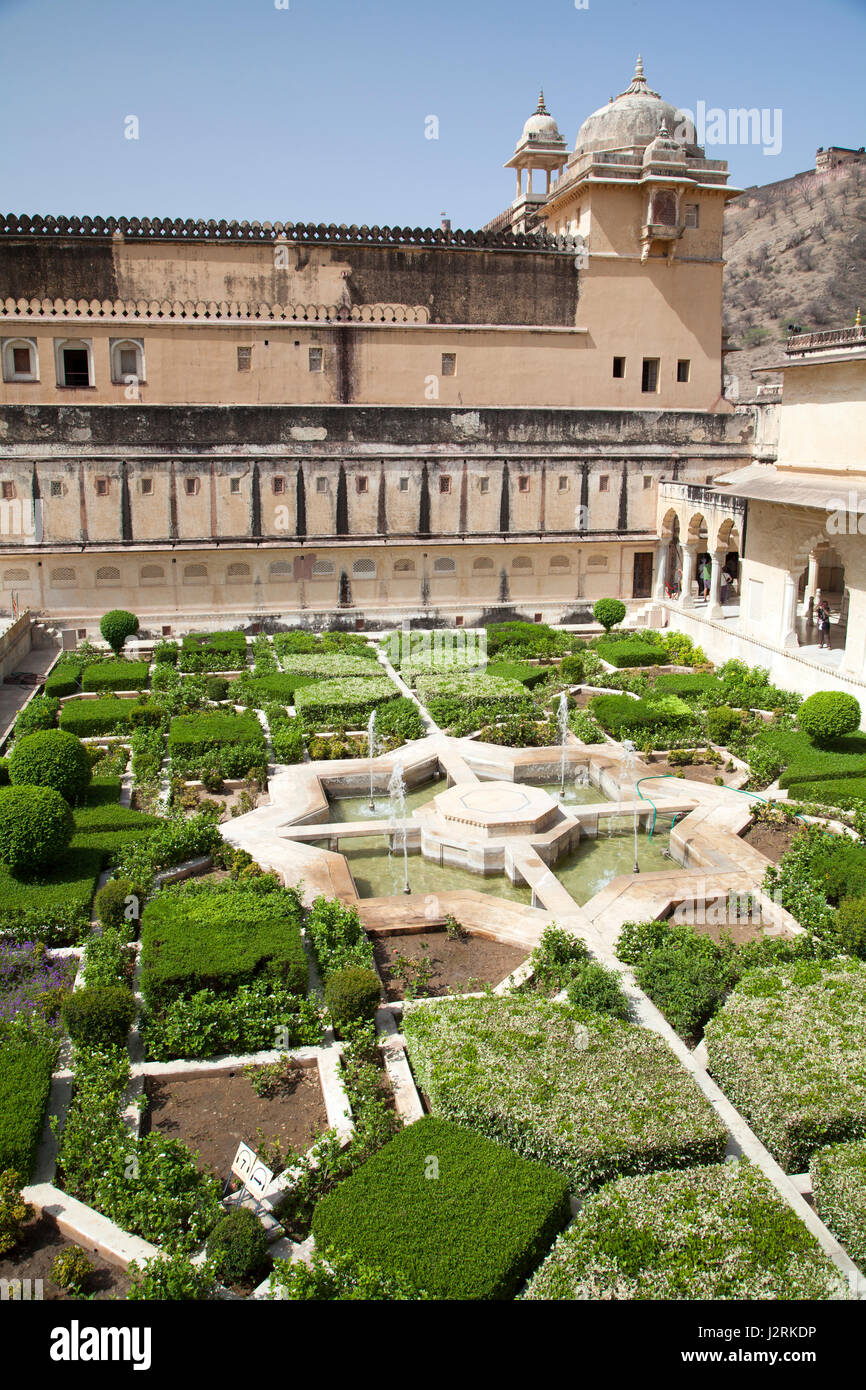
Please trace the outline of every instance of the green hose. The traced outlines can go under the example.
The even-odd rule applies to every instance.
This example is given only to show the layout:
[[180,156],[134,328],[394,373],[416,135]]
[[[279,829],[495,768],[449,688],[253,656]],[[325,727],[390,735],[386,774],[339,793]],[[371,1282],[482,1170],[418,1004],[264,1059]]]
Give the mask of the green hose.
[[[653,819],[648,839],[651,839],[655,828],[657,813],[657,807],[650,797],[643,794],[640,790],[640,783],[646,780],[654,780],[664,778],[673,778],[677,774],[656,774],[643,777],[634,784],[639,799],[646,799],[653,808]],[[764,804],[770,804],[768,799],[750,791],[728,787],[726,790],[757,799]],[[683,813],[675,813],[671,826],[671,831],[677,820]],[[795,813],[796,818],[802,818],[801,813]]]

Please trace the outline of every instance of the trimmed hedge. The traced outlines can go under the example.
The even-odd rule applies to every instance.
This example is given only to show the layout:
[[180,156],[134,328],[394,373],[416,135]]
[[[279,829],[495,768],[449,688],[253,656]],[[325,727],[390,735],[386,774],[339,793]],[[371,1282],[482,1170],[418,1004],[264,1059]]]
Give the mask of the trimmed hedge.
[[747,971],[705,1032],[711,1074],[787,1172],[803,1172],[816,1148],[832,1142],[866,1137],[866,1067],[863,1060],[863,1039],[866,1028],[866,964],[845,958],[823,963],[813,961]]
[[661,647],[633,638],[614,642],[600,641],[597,647],[598,655],[610,664],[619,668],[661,665],[668,661],[667,653]]
[[312,680],[331,679],[341,679],[351,677],[375,678],[383,676],[383,668],[375,658],[371,661],[368,657],[334,652],[323,652],[314,654],[292,654],[280,656],[280,663],[285,674],[297,677],[305,677]]
[[347,1026],[360,1022],[368,1022],[373,1019],[381,1001],[381,981],[375,970],[358,965],[349,965],[341,969],[333,971],[328,975],[324,992],[325,1002],[338,1030],[345,1033]]
[[815,1203],[818,1214],[845,1247],[850,1256],[862,1269],[866,1270],[866,1141],[856,1141],[821,1148],[813,1154],[809,1169]]
[[31,1176],[49,1094],[52,1074],[57,1055],[57,1039],[47,1034],[31,1034],[22,1028],[14,1028],[6,1038],[0,1038],[0,1171],[11,1168],[17,1171],[23,1183],[28,1182]]
[[125,691],[142,690],[146,688],[149,680],[149,666],[147,662],[139,661],[118,660],[101,662],[89,666],[85,669],[81,678],[81,688],[83,692],[106,691]]
[[246,636],[242,631],[232,630],[225,630],[212,633],[192,633],[182,637],[182,650],[196,650],[207,647],[217,651],[227,652],[238,651],[246,651],[247,643]]
[[234,703],[263,709],[270,701],[286,705],[293,703],[295,692],[299,689],[315,682],[315,676],[276,672],[262,676],[243,676],[229,685],[228,697]]
[[768,728],[759,732],[752,746],[776,756],[783,770],[779,780],[782,788],[796,782],[823,781],[866,774],[866,733],[854,733],[836,741],[830,746],[818,748],[803,731]]
[[159,1010],[178,998],[206,989],[228,993],[265,975],[299,995],[306,994],[308,982],[307,964],[300,933],[300,908],[295,894],[274,885],[274,880],[266,877],[245,883],[189,884],[162,891],[148,903],[142,916],[142,994],[149,1008]]
[[128,734],[132,728],[132,711],[139,706],[135,700],[110,696],[91,700],[74,700],[65,704],[60,714],[60,728],[74,734],[80,738],[93,737],[108,734]]
[[473,1127],[512,1146],[519,1153],[551,1165],[568,1177],[575,1190],[582,1190],[626,1173],[722,1161],[727,1133],[709,1103],[663,1041],[648,1031],[596,1013],[576,1012],[536,994],[509,996],[456,1000],[404,1009],[403,1028],[415,1074],[435,1113]]
[[327,728],[350,725],[360,727],[368,721],[371,712],[400,693],[387,676],[363,677],[315,682],[296,691],[294,701],[296,710],[307,722]]
[[844,736],[855,732],[859,727],[861,715],[860,704],[853,695],[839,691],[823,691],[814,694],[807,698],[799,708],[797,716],[799,728],[819,746],[825,746]]
[[36,732],[17,741],[9,761],[9,779],[12,785],[23,785],[51,787],[72,804],[84,795],[90,783],[92,767],[87,750],[78,738],[67,732],[58,729]]
[[694,711],[682,700],[673,694],[657,698],[635,699],[628,695],[601,695],[593,697],[589,706],[592,715],[608,733],[617,739],[624,732],[636,731],[681,733],[695,721]]
[[267,1258],[268,1242],[265,1230],[257,1213],[246,1207],[238,1207],[226,1212],[217,1222],[208,1236],[206,1244],[207,1254],[218,1277],[228,1284],[239,1284],[261,1269]]
[[702,703],[711,697],[716,697],[720,703],[725,697],[725,686],[718,676],[711,673],[693,672],[695,673],[661,673],[654,681],[654,692],[661,694],[675,694],[686,700],[692,699]]
[[136,1004],[132,991],[121,985],[108,984],[85,987],[73,992],[64,1000],[62,1008],[63,1018],[72,1041],[78,1046],[98,1048],[124,1044],[136,1012]]
[[[488,663],[485,674],[489,677],[510,680],[517,680],[528,689],[532,689],[538,684],[547,680],[554,668],[534,665],[527,662],[502,662]],[[565,660],[579,662],[580,658],[566,658]]]
[[664,1172],[616,1181],[589,1197],[572,1225],[561,1236],[522,1296],[529,1300],[789,1300],[838,1299],[850,1296],[844,1279],[810,1232],[757,1167],[744,1160],[677,1173]]
[[857,810],[866,807],[866,773],[860,776],[844,776],[813,781],[795,781],[786,776],[783,784],[787,789],[792,800],[817,803],[830,808],[838,808],[844,810]]
[[542,1257],[569,1217],[568,1187],[560,1175],[458,1125],[429,1116],[404,1129],[317,1205],[313,1215],[313,1232],[320,1251],[332,1247],[390,1275],[402,1277],[418,1290],[439,1299],[509,1299]]
[[224,710],[208,710],[195,714],[176,716],[171,722],[168,740],[168,750],[171,757],[180,756],[186,762],[203,757],[209,752],[227,745],[237,746],[242,745],[249,750],[251,758],[264,751],[264,732],[258,718],[253,714]]

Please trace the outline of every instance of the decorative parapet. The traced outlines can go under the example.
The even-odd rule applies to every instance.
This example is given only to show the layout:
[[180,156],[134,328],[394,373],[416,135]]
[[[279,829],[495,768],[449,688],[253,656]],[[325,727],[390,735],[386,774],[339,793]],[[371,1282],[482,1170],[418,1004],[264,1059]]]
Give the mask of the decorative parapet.
[[531,233],[494,232],[463,230],[334,224],[248,222],[183,219],[78,217],[0,214],[0,236],[86,237],[114,237],[132,240],[347,244],[444,247],[564,252],[573,251],[573,237],[540,231]]
[[712,487],[702,485],[669,481],[661,481],[659,485],[659,498],[668,501],[684,501],[704,507],[718,509],[741,515],[746,509],[746,499]]
[[845,348],[863,348],[866,344],[866,325],[857,325],[834,330],[830,330],[808,333],[797,333],[789,335],[786,345],[786,354],[794,355],[816,351],[826,351]]
[[383,323],[427,324],[431,318],[427,306],[396,304],[326,305],[280,304],[216,301],[126,301],[19,298],[10,297],[0,301],[0,318],[36,317],[150,321],[209,320],[234,320]]

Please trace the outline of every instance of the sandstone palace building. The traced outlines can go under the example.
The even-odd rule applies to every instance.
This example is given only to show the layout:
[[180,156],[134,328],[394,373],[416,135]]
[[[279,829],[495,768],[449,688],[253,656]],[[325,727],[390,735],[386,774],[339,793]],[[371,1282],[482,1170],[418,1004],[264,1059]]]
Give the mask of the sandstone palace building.
[[131,606],[151,633],[183,625],[475,623],[496,613],[579,623],[600,595],[621,596],[634,614],[669,600],[690,607],[699,571],[711,563],[713,584],[705,619],[719,618],[728,578],[742,580],[746,507],[730,475],[774,461],[779,407],[736,409],[723,393],[722,290],[723,208],[732,195],[726,165],[683,137],[680,113],[649,88],[640,59],[629,87],[583,123],[571,151],[541,97],[506,165],[516,176],[515,200],[482,231],[135,218],[0,215],[0,505],[0,608],[29,607],[62,628],[91,632],[106,608]]

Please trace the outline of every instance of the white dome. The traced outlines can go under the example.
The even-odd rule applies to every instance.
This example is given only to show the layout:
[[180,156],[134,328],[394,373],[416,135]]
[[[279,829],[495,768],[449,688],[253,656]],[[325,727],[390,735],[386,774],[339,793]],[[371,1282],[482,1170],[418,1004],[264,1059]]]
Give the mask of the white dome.
[[[662,99],[659,94],[648,88],[643,70],[642,59],[638,57],[634,77],[628,89],[606,105],[591,114],[580,127],[575,146],[575,153],[632,148],[644,148],[657,138],[663,120],[672,136],[683,127],[684,118],[677,108]],[[681,146],[688,154],[701,155],[702,151],[695,143],[685,143]]]
[[537,109],[529,118],[524,125],[521,142],[528,139],[547,142],[562,142],[563,138],[560,133],[556,121],[547,110],[544,101],[543,89],[539,97],[539,101]]

